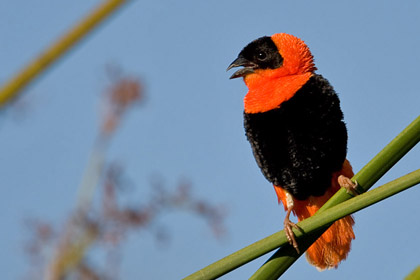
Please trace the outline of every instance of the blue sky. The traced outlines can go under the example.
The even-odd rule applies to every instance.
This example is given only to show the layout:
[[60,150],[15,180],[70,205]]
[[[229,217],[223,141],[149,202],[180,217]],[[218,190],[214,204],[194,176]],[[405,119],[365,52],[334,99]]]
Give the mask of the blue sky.
[[[349,132],[349,158],[356,172],[419,114],[420,94],[418,86],[420,57],[420,2],[414,0],[402,1],[179,1],[132,1],[26,90],[23,96],[29,105],[22,118],[16,119],[10,110],[0,115],[0,170],[2,194],[0,198],[0,218],[3,223],[0,240],[3,279],[20,279],[28,265],[21,249],[27,236],[23,222],[26,217],[40,217],[56,223],[62,222],[74,206],[78,186],[97,131],[100,93],[110,84],[104,69],[109,64],[119,65],[125,72],[140,77],[146,86],[147,101],[140,108],[130,113],[111,146],[109,158],[124,162],[129,177],[137,186],[134,196],[140,200],[148,196],[151,176],[157,172],[163,175],[168,187],[173,186],[182,178],[189,178],[193,185],[195,195],[213,202],[227,205],[229,212],[226,222],[228,234],[222,241],[214,240],[202,220],[188,214],[168,214],[160,221],[171,230],[172,240],[166,249],[159,248],[149,233],[132,234],[125,249],[121,274],[123,279],[179,279],[226,255],[281,229],[284,216],[283,208],[277,205],[273,189],[260,173],[244,135],[242,122],[243,102],[247,87],[239,80],[229,80],[225,69],[247,43],[261,36],[282,32],[293,34],[303,39],[310,46],[319,73],[328,79],[339,94]],[[288,279],[400,279],[420,264],[420,206],[418,202],[420,191],[418,186],[356,214],[355,239],[349,258],[338,269],[320,273],[301,258],[284,276]],[[39,1],[4,1],[0,3],[0,84],[4,82],[101,1],[63,1],[43,0]],[[384,183],[419,168],[420,148],[416,147],[379,182]],[[246,279],[266,260],[268,255],[227,275],[221,279]]]

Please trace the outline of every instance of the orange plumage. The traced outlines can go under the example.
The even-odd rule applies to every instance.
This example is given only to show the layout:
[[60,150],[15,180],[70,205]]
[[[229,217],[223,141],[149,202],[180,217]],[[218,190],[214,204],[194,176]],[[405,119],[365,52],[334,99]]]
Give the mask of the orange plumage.
[[[347,216],[337,221],[326,231],[319,237],[315,243],[311,245],[306,252],[307,261],[321,270],[333,268],[337,268],[340,262],[346,258],[351,248],[351,242],[355,237],[352,226],[354,225],[354,221],[351,216]],[[350,163],[346,160],[343,165],[342,170],[334,173],[331,180],[331,186],[323,196],[317,197],[312,196],[305,200],[295,200],[295,206],[293,210],[299,221],[303,220],[314,215],[340,188],[338,184],[338,177],[341,175],[350,178],[354,176]],[[283,203],[286,211],[287,209],[286,195],[284,189],[278,186],[274,186],[279,202]]]

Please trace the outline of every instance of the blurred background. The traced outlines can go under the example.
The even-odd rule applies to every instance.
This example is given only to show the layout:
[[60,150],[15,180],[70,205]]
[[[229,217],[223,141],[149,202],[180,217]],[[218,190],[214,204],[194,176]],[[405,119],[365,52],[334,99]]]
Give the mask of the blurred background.
[[[349,132],[348,157],[356,172],[362,167],[406,126],[419,115],[420,93],[418,85],[420,57],[420,2],[415,0],[402,1],[176,1],[130,1],[26,89],[22,95],[0,113],[0,173],[2,193],[0,197],[0,218],[2,222],[0,239],[2,279],[43,279],[49,270],[66,270],[66,265],[54,263],[58,255],[74,265],[78,259],[83,265],[69,279],[84,275],[85,279],[179,279],[241,248],[282,229],[284,216],[283,206],[278,206],[274,190],[259,171],[244,134],[242,100],[247,90],[241,80],[231,80],[225,70],[245,45],[258,37],[284,32],[301,37],[311,49],[319,73],[328,79],[339,94]],[[349,257],[337,269],[320,273],[302,257],[283,276],[288,279],[401,279],[420,264],[419,188],[415,187],[356,214],[355,239]],[[44,0],[40,1],[0,1],[0,85],[4,83],[53,42],[102,2],[93,0],[63,1]],[[419,168],[420,148],[416,147],[383,177],[377,186]],[[226,275],[222,279],[248,279],[269,256],[269,254]],[[76,236],[84,240],[73,255],[63,256],[62,251]],[[85,188],[94,181],[96,188]]]

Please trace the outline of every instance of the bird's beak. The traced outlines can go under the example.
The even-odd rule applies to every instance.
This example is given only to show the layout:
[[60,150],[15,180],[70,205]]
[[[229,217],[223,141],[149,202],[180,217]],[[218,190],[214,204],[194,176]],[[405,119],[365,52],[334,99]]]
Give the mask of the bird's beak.
[[241,56],[240,56],[232,62],[229,66],[226,71],[227,71],[235,67],[245,66],[243,67],[245,68],[240,69],[233,73],[233,75],[229,78],[232,79],[241,77],[245,77],[247,74],[254,73],[254,69],[256,69],[258,65],[246,59]]

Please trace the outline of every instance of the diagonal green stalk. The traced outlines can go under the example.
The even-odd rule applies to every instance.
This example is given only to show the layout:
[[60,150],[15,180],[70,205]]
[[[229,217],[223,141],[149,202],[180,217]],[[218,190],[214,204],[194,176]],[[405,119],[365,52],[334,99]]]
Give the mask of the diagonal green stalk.
[[[268,262],[258,271],[268,272],[268,274],[280,271],[282,274],[300,256],[295,251],[290,249],[290,246],[282,246],[287,244],[287,240],[283,231],[280,231],[240,250],[208,266],[185,278],[189,280],[196,279],[213,279],[221,276],[281,246],[285,251],[279,252],[285,256],[281,262],[281,264],[277,263]],[[369,188],[420,140],[420,116],[419,116],[361,170],[354,178],[358,182],[361,187],[361,192]],[[336,195],[327,202],[322,209],[319,210],[317,215],[320,215],[325,209],[341,202],[351,197],[344,191],[339,191]],[[312,237],[313,240],[305,239],[299,241],[299,245],[304,251],[318,238]],[[295,232],[298,237],[300,232]]]
[[17,74],[3,85],[0,89],[0,108],[5,106],[5,104],[13,99],[38,76],[48,69],[49,66],[60,58],[94,29],[99,24],[107,18],[123,4],[129,0],[107,0],[98,5],[90,14],[78,23],[26,66]]
[[[305,220],[299,223],[299,226],[305,229],[305,233],[310,235],[306,236],[299,245],[309,246],[318,239],[319,235],[325,231],[323,230],[319,231],[320,228],[325,229],[335,221],[341,218],[360,210],[400,192],[415,185],[420,183],[420,169],[417,170],[384,185],[334,206],[323,212]],[[298,255],[291,246],[286,246],[288,250],[279,250],[266,262],[271,264],[272,268],[277,267],[277,270],[267,269],[260,269],[249,279],[278,279],[285,270],[294,262],[293,258],[288,258],[292,255]],[[301,237],[301,233],[296,235]]]
[[[413,186],[420,183],[420,169],[419,169],[373,190],[358,196],[332,207],[326,211],[299,222],[298,224],[302,231],[296,231],[295,234],[298,239],[305,235],[305,238],[299,240],[299,244],[305,244],[310,245],[309,241],[319,233],[320,228],[324,228],[335,221],[387,198]],[[254,259],[278,247],[288,243],[283,230],[282,230],[251,245],[242,249],[227,257],[183,279],[185,280],[202,279],[213,279],[219,277],[228,272],[237,267],[233,267],[228,271],[226,271],[226,266],[230,266],[234,263],[241,265],[238,261],[243,261],[243,258]],[[272,278],[270,273],[266,274],[267,271],[260,271],[255,279],[278,279]],[[290,255],[297,255],[295,249],[287,245]],[[308,234],[312,238],[308,238],[307,238]],[[241,258],[241,260],[236,259]]]
[[[414,146],[420,141],[420,116],[419,116],[408,126],[353,177],[352,180],[358,182],[359,188],[359,192],[365,192],[375,183]],[[289,254],[290,250],[289,246],[283,246],[249,279],[276,279],[282,275],[310,246],[326,229],[319,232],[318,235],[312,238],[312,242],[300,245],[301,254]],[[333,206],[351,198],[352,197],[342,189],[335,194],[330,200],[326,202],[316,214],[319,214]],[[266,275],[266,278],[255,277],[259,275]],[[271,275],[269,278],[267,275]]]

